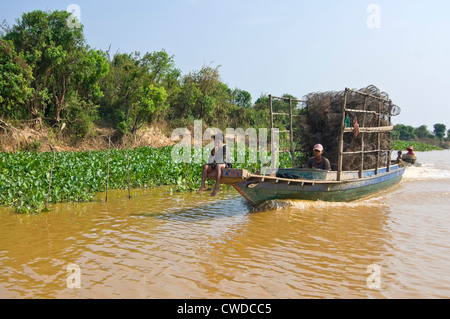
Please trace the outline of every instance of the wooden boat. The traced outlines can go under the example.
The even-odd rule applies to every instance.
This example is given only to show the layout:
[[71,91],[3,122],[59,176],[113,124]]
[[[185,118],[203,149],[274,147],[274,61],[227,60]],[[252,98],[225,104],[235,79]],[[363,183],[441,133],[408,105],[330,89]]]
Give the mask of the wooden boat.
[[[224,169],[220,183],[230,184],[252,205],[257,206],[266,201],[279,199],[283,200],[290,199],[343,202],[352,201],[388,188],[401,181],[406,168],[401,165],[391,163],[391,157],[392,149],[386,150],[379,149],[366,151],[364,147],[363,134],[378,134],[378,142],[382,131],[384,133],[393,131],[393,126],[365,127],[364,122],[358,128],[361,134],[361,151],[345,152],[343,135],[347,133],[354,133],[354,129],[345,125],[345,118],[347,112],[370,113],[374,112],[365,110],[365,104],[363,109],[348,109],[346,103],[348,92],[363,94],[368,98],[383,99],[363,92],[345,89],[345,100],[342,115],[342,124],[340,138],[340,145],[338,161],[338,169],[334,171],[329,171],[301,168],[281,168],[270,174],[250,174],[247,170],[239,169]],[[375,168],[363,171],[364,163],[364,155],[368,153],[386,154],[386,164],[378,168],[378,161]],[[361,154],[361,164],[358,171],[342,171],[342,164],[346,154]],[[389,125],[391,114],[381,114],[377,116],[389,116]],[[294,158],[292,143],[291,145],[292,158]],[[292,142],[292,124],[291,125],[291,144]],[[271,106],[271,120],[273,111]],[[292,123],[292,109],[290,113]]]
[[[277,172],[278,176],[286,176],[289,178],[284,178],[275,176],[253,175],[246,179],[243,177],[241,182],[231,184],[252,206],[257,206],[266,201],[280,199],[278,200],[291,199],[340,202],[352,201],[374,193],[392,186],[400,181],[406,168],[396,165],[390,167],[389,171],[385,168],[379,169],[376,175],[375,169],[363,171],[363,178],[359,178],[359,171],[344,172],[340,181],[336,180],[337,172],[330,172],[307,169],[282,169]],[[224,172],[225,174],[234,175],[235,180],[239,172]],[[225,183],[227,183],[225,176]]]

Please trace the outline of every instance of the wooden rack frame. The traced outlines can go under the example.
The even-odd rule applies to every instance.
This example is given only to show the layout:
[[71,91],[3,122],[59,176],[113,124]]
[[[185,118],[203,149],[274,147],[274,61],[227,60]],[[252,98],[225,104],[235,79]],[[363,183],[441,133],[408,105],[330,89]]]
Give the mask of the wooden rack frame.
[[[274,127],[274,116],[289,116],[290,120],[290,126],[289,130],[278,131],[281,133],[289,133],[290,146],[290,150],[280,150],[279,153],[289,152],[291,153],[292,167],[296,167],[295,156],[295,152],[300,150],[295,149],[294,142],[294,138],[293,117],[299,117],[302,115],[294,115],[293,112],[292,102],[304,102],[306,101],[290,98],[282,97],[278,97],[270,95],[269,96],[270,115],[271,129],[275,128]],[[289,113],[281,113],[273,112],[273,99],[288,100],[289,102]]]
[[[344,104],[342,110],[342,118],[340,135],[339,139],[338,162],[337,181],[341,181],[342,174],[343,160],[345,155],[356,154],[361,154],[361,164],[359,170],[359,177],[363,178],[364,162],[364,158],[367,153],[377,153],[377,158],[375,170],[375,175],[378,175],[380,157],[382,153],[387,153],[387,160],[386,167],[388,173],[390,170],[390,161],[392,150],[392,141],[388,150],[381,149],[381,133],[388,133],[391,141],[391,134],[394,128],[391,120],[392,116],[392,101],[387,98],[377,96],[367,93],[347,88],[345,88]],[[295,152],[303,150],[295,149],[294,142],[294,138],[293,117],[301,117],[301,115],[294,115],[293,112],[292,102],[305,102],[307,101],[290,98],[269,95],[270,117],[271,128],[274,129],[274,116],[289,116],[290,120],[290,125],[289,130],[278,131],[281,133],[289,133],[290,145],[290,150],[280,150],[279,153],[287,152],[291,152],[292,163],[292,167],[296,167],[295,158]],[[345,126],[345,121],[347,113],[356,113],[363,114],[363,120],[359,127],[361,142],[361,151],[344,152],[344,134],[349,133],[354,133],[354,128]],[[347,108],[348,96],[349,92],[361,95],[365,97],[362,109],[351,109]],[[289,113],[281,113],[273,111],[273,99],[285,100],[289,101]],[[377,149],[373,150],[365,150],[364,139],[365,134],[377,134]],[[378,125],[375,127],[366,127],[366,114],[374,115],[378,117]],[[367,110],[367,103],[369,99],[374,99],[379,101],[378,112]],[[388,116],[389,126],[381,126],[381,118]],[[385,103],[389,104],[389,112],[383,112],[382,107]]]
[[[378,168],[381,153],[387,152],[387,161],[386,165],[388,173],[390,170],[390,161],[392,150],[392,144],[391,142],[389,150],[382,150],[380,136],[381,133],[389,133],[389,139],[390,139],[393,128],[391,120],[392,116],[392,101],[385,98],[378,97],[367,93],[346,88],[345,90],[344,103],[342,113],[341,132],[339,142],[339,150],[338,163],[337,180],[341,181],[343,162],[344,156],[348,154],[361,154],[361,164],[359,170],[359,177],[363,178],[364,160],[365,154],[377,152],[377,158],[375,172],[376,176],[378,173]],[[361,151],[353,152],[344,152],[344,133],[354,133],[354,128],[345,128],[345,121],[347,113],[363,113],[363,120],[359,129],[361,138]],[[348,95],[351,92],[365,96],[363,108],[362,110],[350,109],[347,108]],[[365,151],[364,136],[366,134],[377,134],[378,138],[377,142],[378,146],[376,150]],[[366,114],[374,114],[378,116],[378,127],[367,127],[365,122]],[[367,105],[368,99],[375,99],[380,101],[378,112],[367,110]],[[389,122],[389,126],[380,126],[382,116],[388,116]],[[389,103],[389,113],[382,113],[381,105],[384,103]]]

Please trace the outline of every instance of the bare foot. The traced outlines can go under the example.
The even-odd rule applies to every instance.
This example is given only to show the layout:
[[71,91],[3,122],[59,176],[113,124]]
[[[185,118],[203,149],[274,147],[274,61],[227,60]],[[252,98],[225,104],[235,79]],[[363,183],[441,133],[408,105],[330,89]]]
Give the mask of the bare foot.
[[197,192],[197,194],[203,193],[202,192],[207,190],[207,188],[206,187],[201,187]]
[[219,193],[220,189],[214,189],[212,193],[211,192],[211,196],[215,196]]

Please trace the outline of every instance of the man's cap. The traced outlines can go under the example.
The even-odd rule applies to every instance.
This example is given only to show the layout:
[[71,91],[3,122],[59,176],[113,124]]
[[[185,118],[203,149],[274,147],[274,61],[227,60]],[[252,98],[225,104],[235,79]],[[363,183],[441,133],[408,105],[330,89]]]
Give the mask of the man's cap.
[[315,145],[313,150],[316,150],[323,151],[323,146],[321,144],[317,144]]
[[411,146],[406,149],[408,150],[413,150],[415,149]]

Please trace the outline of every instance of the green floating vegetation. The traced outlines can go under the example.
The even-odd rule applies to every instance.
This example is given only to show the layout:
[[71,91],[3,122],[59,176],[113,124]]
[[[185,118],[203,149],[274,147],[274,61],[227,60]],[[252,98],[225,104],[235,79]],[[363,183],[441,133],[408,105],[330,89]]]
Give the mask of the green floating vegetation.
[[[191,164],[177,163],[172,160],[172,147],[157,148],[145,147],[131,150],[119,150],[111,149],[109,153],[109,179],[108,175],[108,151],[72,152],[56,152],[54,166],[52,172],[53,152],[44,153],[22,152],[15,154],[10,152],[0,153],[0,205],[12,207],[19,213],[38,213],[46,210],[46,203],[71,202],[81,202],[92,201],[96,193],[105,192],[108,184],[108,189],[126,189],[130,184],[130,188],[143,188],[170,185],[175,187],[179,191],[194,191],[200,186],[203,163],[194,163],[194,149],[191,150]],[[394,141],[394,150],[405,150],[409,146],[413,146],[416,151],[442,150],[442,148],[423,143],[402,141]],[[239,154],[235,148],[235,160],[245,158],[245,162],[232,164],[234,168],[244,168],[254,171],[261,169],[261,162],[249,163],[249,149]],[[280,167],[291,167],[291,158],[290,153],[280,153],[279,160]],[[301,163],[304,159],[304,154],[297,153],[296,163]],[[128,185],[128,169],[130,177]],[[128,165],[127,152],[129,160]]]
[[443,150],[443,148],[425,143],[420,142],[408,141],[402,141],[396,140],[393,145],[393,149],[396,150],[406,151],[406,149],[410,146],[414,147],[414,150],[420,152],[430,151],[437,150]]
[[[142,188],[169,185],[173,185],[180,191],[190,191],[195,190],[200,186],[203,163],[193,163],[194,153],[192,149],[191,164],[175,163],[172,159],[172,147],[158,148],[145,147],[131,150],[110,150],[109,157],[109,179],[108,175],[108,151],[72,152],[59,152],[55,153],[54,167],[52,172],[53,152],[41,153],[21,152],[14,154],[9,152],[0,154],[0,205],[14,207],[18,213],[38,213],[46,210],[47,197],[49,203],[66,202],[84,202],[93,200],[95,194],[106,191],[108,182],[108,189],[126,189],[128,185],[128,167],[127,152],[129,159],[130,188]],[[234,164],[234,168],[246,168],[252,170],[260,170],[261,163],[249,164],[249,150],[245,154],[245,163]],[[291,158],[289,153],[281,153],[279,159],[280,165],[290,167]],[[243,154],[239,157],[235,149],[235,159],[242,158]]]

